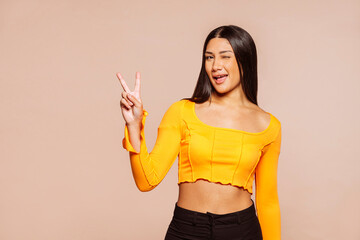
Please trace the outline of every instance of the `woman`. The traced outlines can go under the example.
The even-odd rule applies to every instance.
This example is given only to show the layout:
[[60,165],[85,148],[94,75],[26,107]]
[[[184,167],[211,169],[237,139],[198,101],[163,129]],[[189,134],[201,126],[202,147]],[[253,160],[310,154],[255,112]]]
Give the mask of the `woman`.
[[[249,239],[280,240],[280,212],[277,189],[277,168],[281,142],[281,123],[276,117],[257,106],[257,57],[255,43],[249,34],[242,28],[232,25],[218,27],[210,32],[204,43],[202,66],[195,90],[192,97],[182,99],[172,104],[165,113],[158,128],[158,135],[153,150],[149,153],[146,146],[144,132],[145,120],[148,113],[143,107],[140,95],[140,73],[136,74],[136,88],[132,93],[119,73],[117,74],[124,89],[120,103],[123,116],[126,122],[123,146],[129,152],[134,179],[140,191],[150,191],[161,182],[178,156],[179,160],[179,197],[175,205],[174,214],[165,236],[165,240],[182,239]],[[255,205],[251,197],[253,190],[252,184],[255,178]]]

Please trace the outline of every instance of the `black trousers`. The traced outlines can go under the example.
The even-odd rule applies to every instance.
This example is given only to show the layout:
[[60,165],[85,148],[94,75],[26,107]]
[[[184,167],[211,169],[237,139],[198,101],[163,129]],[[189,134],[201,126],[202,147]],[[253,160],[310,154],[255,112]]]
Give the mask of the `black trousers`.
[[253,199],[251,206],[240,211],[224,214],[204,213],[181,208],[175,202],[175,207],[172,220],[169,225],[165,236],[165,240],[263,240],[260,224],[255,209]]

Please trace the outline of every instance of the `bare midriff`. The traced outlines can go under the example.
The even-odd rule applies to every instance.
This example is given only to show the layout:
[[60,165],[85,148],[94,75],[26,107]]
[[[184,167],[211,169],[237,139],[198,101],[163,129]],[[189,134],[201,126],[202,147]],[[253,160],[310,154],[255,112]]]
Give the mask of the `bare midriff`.
[[217,214],[225,214],[233,212],[240,211],[249,207],[252,205],[251,194],[246,190],[240,187],[228,184],[214,183],[203,179],[199,179],[192,183],[188,182],[184,182],[179,184],[179,194],[177,204],[180,207],[190,210],[204,213],[209,212]]

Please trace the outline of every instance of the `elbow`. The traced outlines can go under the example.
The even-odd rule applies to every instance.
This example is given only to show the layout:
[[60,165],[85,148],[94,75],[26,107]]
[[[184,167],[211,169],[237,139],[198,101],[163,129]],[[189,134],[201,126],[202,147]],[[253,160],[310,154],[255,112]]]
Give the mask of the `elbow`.
[[139,191],[144,192],[148,192],[154,189],[157,185],[153,186],[154,185],[143,185],[137,184],[137,189],[138,187]]
[[140,192],[147,192],[152,190],[159,185],[160,181],[157,178],[153,179],[153,177],[149,177],[150,174],[146,175],[134,174],[134,177],[135,183]]

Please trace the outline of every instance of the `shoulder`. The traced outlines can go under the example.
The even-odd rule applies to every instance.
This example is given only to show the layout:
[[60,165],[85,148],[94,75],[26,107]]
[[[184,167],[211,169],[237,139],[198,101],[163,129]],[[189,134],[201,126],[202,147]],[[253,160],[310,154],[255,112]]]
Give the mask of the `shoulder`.
[[172,121],[182,119],[183,114],[183,110],[184,104],[188,101],[186,100],[181,99],[181,100],[176,101],[169,104],[165,112],[165,116],[164,117],[168,119],[171,119]]
[[261,121],[268,122],[268,124],[270,120],[272,120],[276,123],[280,125],[281,125],[281,122],[280,121],[274,114],[263,109],[258,106],[255,107],[256,111],[257,113],[258,111],[258,116],[263,120]]
[[281,123],[279,119],[274,115],[272,113],[268,113],[270,114],[272,119],[271,122],[271,127],[273,129],[269,132],[272,132],[272,138],[273,138],[272,140],[274,141],[280,138],[281,138],[281,131],[282,131],[281,127]]
[[272,113],[262,109],[260,107],[256,107],[255,110],[257,117],[262,125],[263,129],[267,129],[267,133],[266,135],[270,143],[271,142],[272,142],[280,137],[281,137],[281,122],[277,116]]
[[179,112],[179,113],[181,112],[184,105],[188,100],[184,99],[182,99],[171,103],[168,108],[167,111],[175,112]]
[[256,117],[260,123],[264,126],[269,126],[269,124],[275,125],[280,127],[281,126],[281,122],[280,121],[274,114],[263,109],[258,106],[257,106],[252,109],[255,111],[253,111],[256,116]]

